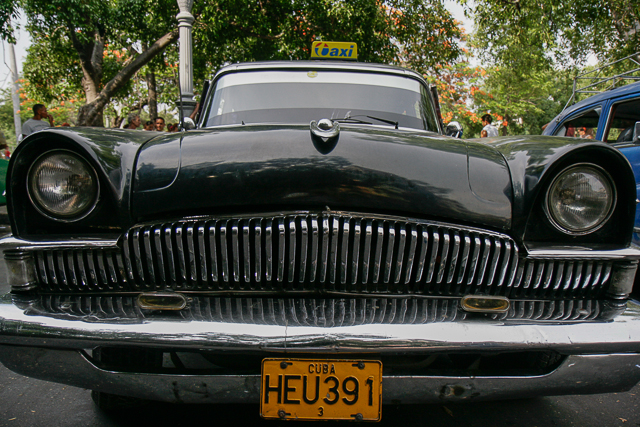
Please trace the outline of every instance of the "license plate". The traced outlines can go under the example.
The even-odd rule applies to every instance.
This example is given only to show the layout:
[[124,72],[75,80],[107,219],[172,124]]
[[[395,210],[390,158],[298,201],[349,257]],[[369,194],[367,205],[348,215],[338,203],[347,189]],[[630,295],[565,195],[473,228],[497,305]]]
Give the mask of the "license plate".
[[363,360],[322,360],[300,359],[264,359],[262,363],[262,373],[260,414],[264,418],[309,420],[338,420],[379,421],[381,417],[382,367],[381,361]]

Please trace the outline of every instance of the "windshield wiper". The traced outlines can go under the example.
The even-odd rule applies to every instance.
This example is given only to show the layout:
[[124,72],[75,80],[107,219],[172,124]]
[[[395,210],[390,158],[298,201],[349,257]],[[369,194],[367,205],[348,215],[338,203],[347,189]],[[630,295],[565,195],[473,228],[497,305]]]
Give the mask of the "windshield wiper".
[[355,117],[365,117],[382,122],[388,124],[395,126],[395,129],[399,129],[398,128],[399,123],[398,122],[382,118],[380,118],[368,115],[362,115],[350,116],[348,115],[342,119],[333,119],[338,122],[342,121],[346,121],[348,120],[354,123],[368,124],[372,124],[372,123],[360,120]]
[[368,124],[373,124],[373,123],[350,117],[344,117],[346,118],[333,119],[331,120],[339,123],[343,123],[345,122],[349,123]]

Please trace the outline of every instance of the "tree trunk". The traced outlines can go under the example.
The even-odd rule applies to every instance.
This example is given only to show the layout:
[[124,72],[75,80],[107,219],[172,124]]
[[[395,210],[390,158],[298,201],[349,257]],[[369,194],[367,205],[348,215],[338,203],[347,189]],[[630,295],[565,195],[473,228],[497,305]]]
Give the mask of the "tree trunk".
[[166,34],[159,39],[152,45],[124,67],[108,82],[104,86],[100,92],[90,100],[88,92],[87,95],[87,103],[79,109],[78,113],[77,122],[77,126],[103,126],[102,117],[103,111],[106,105],[117,90],[123,87],[138,70],[145,65],[178,37],[178,29]]
[[156,81],[154,72],[151,71],[147,73],[146,78],[148,89],[148,97],[149,115],[152,121],[156,119],[158,115],[157,108],[157,100]]
[[[105,36],[98,30],[94,31],[92,42],[84,42],[76,37],[75,29],[71,27],[71,40],[79,56],[81,65],[83,71],[82,84],[86,97],[87,103],[93,102],[99,96],[103,73],[103,59]],[[90,120],[92,121],[81,120],[81,110],[80,110],[77,123],[80,126],[104,126],[102,111]]]

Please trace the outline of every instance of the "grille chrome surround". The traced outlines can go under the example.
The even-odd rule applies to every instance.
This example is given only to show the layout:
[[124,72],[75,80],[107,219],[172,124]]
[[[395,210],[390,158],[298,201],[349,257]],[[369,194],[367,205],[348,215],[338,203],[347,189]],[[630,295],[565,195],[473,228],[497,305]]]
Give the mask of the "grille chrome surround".
[[495,320],[508,321],[547,321],[551,322],[605,320],[611,319],[624,310],[625,304],[617,306],[604,301],[592,300],[526,301],[514,301],[509,312],[489,315],[466,312],[459,307],[459,299],[415,298],[267,298],[194,296],[185,310],[166,312],[141,309],[136,302],[136,296],[44,295],[37,299],[21,301],[14,297],[14,302],[25,310],[25,314],[88,322],[113,323],[138,323],[145,320],[177,320],[262,325],[329,327],[357,326],[371,324],[398,324],[411,325],[460,321],[487,317]]
[[257,217],[213,218],[195,218],[164,224],[141,225],[131,228],[123,237],[120,248],[35,250],[40,288],[46,292],[137,292],[170,289],[183,292],[279,292],[459,296],[470,294],[502,295],[511,298],[561,299],[566,298],[596,298],[603,295],[610,279],[613,261],[604,259],[529,259],[520,257],[518,247],[508,235],[443,223],[403,218],[334,212],[326,213],[302,213]]

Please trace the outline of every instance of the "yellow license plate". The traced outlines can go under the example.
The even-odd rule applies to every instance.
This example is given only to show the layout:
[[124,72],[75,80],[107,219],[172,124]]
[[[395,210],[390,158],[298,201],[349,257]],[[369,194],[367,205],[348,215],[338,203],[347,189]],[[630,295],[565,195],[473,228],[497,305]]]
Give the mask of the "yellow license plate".
[[262,374],[260,415],[265,418],[311,420],[340,420],[379,421],[381,417],[382,367],[381,361],[363,360],[322,360],[300,359],[264,359],[262,363]]

